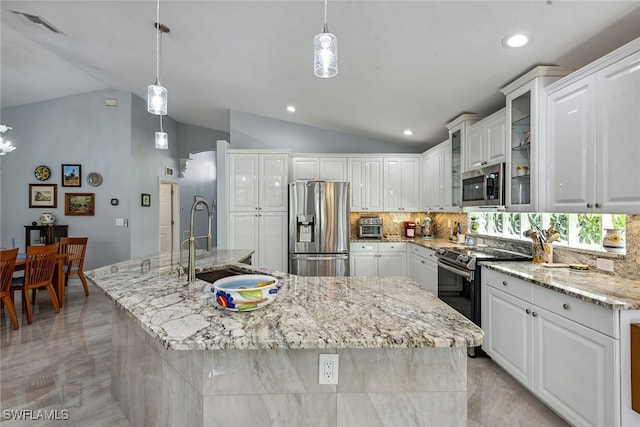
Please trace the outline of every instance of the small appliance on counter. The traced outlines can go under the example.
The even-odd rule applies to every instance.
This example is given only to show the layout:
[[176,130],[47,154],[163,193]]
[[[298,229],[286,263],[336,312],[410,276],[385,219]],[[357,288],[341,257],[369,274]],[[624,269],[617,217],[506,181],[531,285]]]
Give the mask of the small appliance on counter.
[[381,239],[383,235],[383,218],[376,216],[363,216],[359,218],[358,225],[358,238],[372,238]]
[[423,239],[434,239],[435,237],[435,225],[432,217],[428,216],[423,219],[422,234]]
[[409,238],[413,238],[416,237],[416,230],[417,226],[415,222],[409,221],[404,221],[404,225],[405,237]]

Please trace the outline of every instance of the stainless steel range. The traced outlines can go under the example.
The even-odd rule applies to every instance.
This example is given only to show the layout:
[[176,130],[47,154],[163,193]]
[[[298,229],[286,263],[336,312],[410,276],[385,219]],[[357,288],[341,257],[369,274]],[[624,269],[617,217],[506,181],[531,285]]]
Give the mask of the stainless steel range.
[[[470,247],[448,247],[437,249],[436,253],[438,268],[438,297],[477,325],[481,327],[481,279],[480,275],[481,269],[478,263],[482,261],[506,261],[531,260],[531,256],[515,252],[483,246],[474,246]],[[469,352],[470,357],[475,356],[476,350],[470,347]]]

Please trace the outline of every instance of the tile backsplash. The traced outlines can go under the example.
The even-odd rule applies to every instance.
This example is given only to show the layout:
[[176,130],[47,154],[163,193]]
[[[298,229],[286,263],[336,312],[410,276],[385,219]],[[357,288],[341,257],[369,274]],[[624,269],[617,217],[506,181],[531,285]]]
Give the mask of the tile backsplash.
[[[640,215],[626,215],[626,255],[575,249],[554,245],[554,262],[561,263],[577,263],[589,265],[591,269],[596,269],[596,258],[606,258],[614,261],[614,270],[613,275],[633,279],[640,279]],[[466,233],[468,220],[466,213],[438,213],[416,212],[409,213],[395,212],[353,212],[350,217],[351,225],[351,239],[358,239],[358,221],[361,216],[377,215],[383,218],[383,234],[385,238],[404,237],[404,221],[413,221],[417,220],[421,223],[423,218],[428,215],[432,217],[436,226],[436,237],[445,239],[451,237],[452,229],[457,222],[461,223],[461,229]],[[502,248],[522,252],[531,252],[531,246],[529,242],[478,235],[476,239],[483,243]],[[421,235],[420,227],[417,231],[417,236]]]

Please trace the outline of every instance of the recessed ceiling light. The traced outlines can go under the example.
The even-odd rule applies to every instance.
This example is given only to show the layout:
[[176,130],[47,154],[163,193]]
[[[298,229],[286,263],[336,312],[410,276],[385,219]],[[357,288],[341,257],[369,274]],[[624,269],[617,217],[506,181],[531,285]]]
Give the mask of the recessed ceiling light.
[[414,134],[413,130],[407,129],[403,131],[403,134],[406,136],[410,136]]
[[295,106],[291,105],[288,105],[286,108],[287,111],[291,113],[297,112],[296,111],[296,110]]
[[516,33],[505,37],[502,41],[503,46],[509,48],[518,48],[526,46],[532,42],[532,38],[530,35],[523,33]]

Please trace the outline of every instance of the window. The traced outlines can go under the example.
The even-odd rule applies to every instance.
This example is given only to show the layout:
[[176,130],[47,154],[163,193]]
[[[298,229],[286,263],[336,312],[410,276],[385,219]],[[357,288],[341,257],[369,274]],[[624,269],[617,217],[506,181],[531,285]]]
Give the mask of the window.
[[607,228],[623,229],[623,235],[626,228],[626,216],[622,214],[572,214],[550,213],[518,213],[496,212],[472,212],[467,214],[471,230],[480,234],[522,240],[530,240],[523,234],[530,229],[546,230],[552,225],[560,234],[560,238],[556,241],[556,245],[593,250],[602,250],[602,238]]

